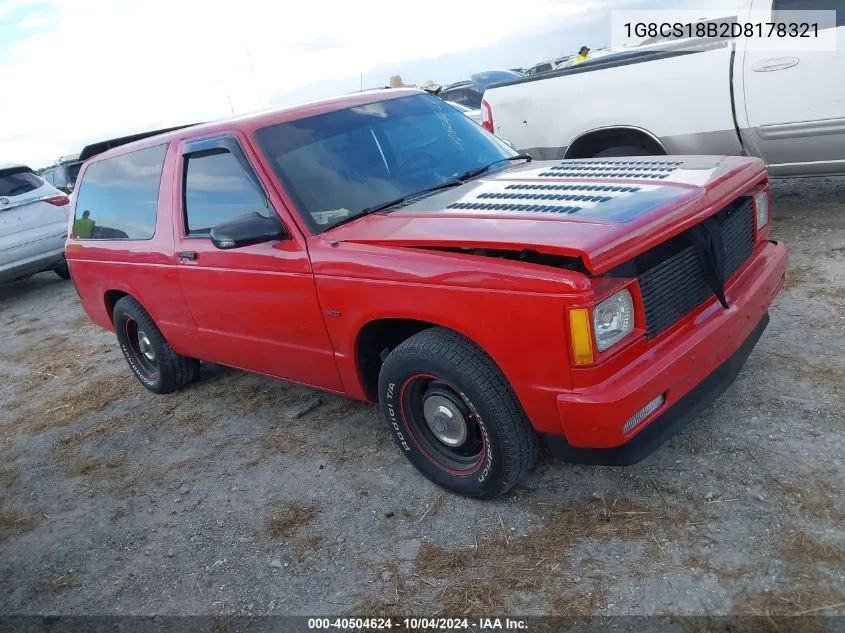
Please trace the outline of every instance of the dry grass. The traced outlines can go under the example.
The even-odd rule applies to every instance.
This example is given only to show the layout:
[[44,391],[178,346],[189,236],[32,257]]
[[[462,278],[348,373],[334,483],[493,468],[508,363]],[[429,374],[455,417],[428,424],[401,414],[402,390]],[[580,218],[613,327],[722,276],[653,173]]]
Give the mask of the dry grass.
[[831,586],[824,586],[816,581],[802,581],[768,591],[741,594],[735,601],[733,612],[737,615],[806,617],[845,613],[845,594]]
[[250,415],[263,411],[283,407],[296,401],[301,396],[295,389],[285,383],[240,372],[226,371],[197,386],[196,394],[204,401],[215,400],[233,410],[240,416]]
[[587,593],[572,593],[556,596],[550,600],[552,612],[552,615],[559,617],[574,618],[588,618],[597,615],[600,611],[606,607],[607,602],[605,592],[597,586],[594,591]]
[[310,535],[297,538],[293,543],[293,552],[298,562],[302,562],[311,554],[320,550],[325,538],[320,535]]
[[501,590],[496,584],[489,581],[476,580],[454,587],[447,587],[441,602],[441,607],[435,615],[446,617],[488,616],[504,612],[505,608],[501,595]]
[[37,524],[36,519],[24,513],[18,505],[9,505],[0,509],[0,542],[12,537],[34,529]]
[[788,533],[786,540],[778,549],[779,556],[794,567],[809,567],[819,563],[839,566],[845,569],[845,552],[835,546],[817,539],[803,532],[793,531]]
[[74,476],[85,475],[125,468],[127,461],[125,457],[113,458],[95,458],[89,457],[74,460],[68,469],[68,474]]
[[812,266],[793,265],[795,264],[789,266],[787,273],[787,282],[785,288],[787,290],[805,284],[808,279],[818,279],[818,271]]
[[[574,548],[588,539],[603,541],[636,539],[651,539],[652,534],[667,539],[678,535],[690,517],[664,503],[662,508],[656,509],[606,495],[598,495],[565,509],[543,510],[542,521],[538,529],[523,535],[513,534],[497,512],[491,518],[489,529],[468,547],[451,551],[425,541],[420,548],[410,577],[405,578],[397,571],[380,602],[365,602],[353,615],[387,615],[391,613],[423,613],[449,617],[495,616],[507,610],[505,591],[547,591],[554,614],[562,619],[591,617],[606,607],[606,600],[600,586],[603,564],[588,558],[573,560]],[[593,592],[574,591],[571,578],[574,567],[582,577],[587,571],[587,582],[595,585]],[[406,590],[403,583],[412,577],[422,583]],[[359,560],[359,566],[370,567],[367,561]],[[421,512],[412,519],[418,522]]]
[[172,421],[176,426],[186,429],[191,436],[198,436],[207,430],[211,424],[208,417],[200,411],[196,410],[180,411],[173,416]]
[[87,314],[83,312],[73,319],[70,327],[74,330],[79,330],[77,329],[88,327],[92,328],[96,327],[90,319]]
[[808,515],[815,519],[845,522],[845,511],[840,507],[839,500],[840,491],[838,486],[833,485],[828,480],[817,477],[807,477],[802,485],[780,480],[774,477],[768,477],[764,482],[765,487],[792,506],[802,515]]
[[[456,551],[452,551],[431,545],[430,543],[423,543],[420,548],[415,561],[415,570],[417,574],[433,577],[448,577],[465,566],[462,556],[467,550]],[[471,551],[471,555],[475,558],[476,552]]]
[[302,438],[302,433],[296,431],[289,425],[282,423],[277,423],[271,427],[254,441],[261,450],[264,456],[278,454],[296,453],[302,450],[306,446],[306,442]]
[[40,340],[36,345],[23,348],[8,357],[8,361],[25,366],[35,372],[57,378],[68,378],[73,379],[90,370],[97,364],[98,358],[112,347],[104,343],[80,347],[77,343],[75,338],[62,334],[54,334]]
[[703,572],[711,574],[717,578],[722,584],[727,585],[734,583],[740,578],[754,574],[759,573],[759,569],[752,565],[745,565],[730,569],[721,567],[714,567],[705,557],[689,554],[685,554],[682,559],[682,565],[684,569]]
[[[497,517],[491,532],[470,547],[459,550],[447,550],[424,542],[416,560],[415,574],[422,576],[449,580],[461,571],[489,579],[497,587],[518,590],[536,590],[547,583],[552,586],[562,582],[565,573],[571,569],[574,547],[587,538],[602,541],[649,538],[656,534],[663,536],[673,534],[688,518],[666,510],[655,510],[630,501],[600,495],[595,498],[577,503],[571,507],[550,512],[537,530],[524,535],[511,535],[507,528]],[[653,556],[662,556],[656,545]]]
[[100,412],[138,388],[137,383],[133,378],[125,376],[117,377],[98,377],[82,381],[72,392],[61,394],[50,399],[36,410],[23,412],[2,429],[4,440],[22,435],[36,435],[48,429],[65,426],[81,419],[90,414]]
[[265,533],[269,538],[290,537],[311,523],[316,516],[317,510],[315,504],[296,501],[286,502],[280,510],[266,522]]
[[127,426],[131,420],[125,417],[111,419],[104,423],[81,430],[77,431],[66,437],[56,441],[52,446],[51,451],[54,456],[61,459],[71,459],[83,445],[91,439],[100,438],[110,435],[118,430]]
[[9,487],[13,485],[18,479],[18,473],[12,469],[7,467],[0,467],[0,486],[5,487]]
[[49,589],[56,590],[59,590],[73,587],[75,576],[72,572],[68,572],[58,577],[50,580],[45,583]]
[[808,293],[811,299],[819,300],[819,302],[828,303],[837,308],[845,307],[845,288],[831,285],[815,288]]

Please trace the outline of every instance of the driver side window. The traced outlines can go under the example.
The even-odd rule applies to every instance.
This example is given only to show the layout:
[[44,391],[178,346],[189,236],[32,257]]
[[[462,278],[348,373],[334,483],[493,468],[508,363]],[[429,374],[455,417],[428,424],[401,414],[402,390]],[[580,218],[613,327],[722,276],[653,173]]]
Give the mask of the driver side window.
[[263,194],[257,190],[233,155],[228,150],[218,148],[187,155],[185,161],[184,170],[184,195],[185,233],[189,236],[207,236],[213,226],[229,221],[253,212],[269,217],[269,211]]

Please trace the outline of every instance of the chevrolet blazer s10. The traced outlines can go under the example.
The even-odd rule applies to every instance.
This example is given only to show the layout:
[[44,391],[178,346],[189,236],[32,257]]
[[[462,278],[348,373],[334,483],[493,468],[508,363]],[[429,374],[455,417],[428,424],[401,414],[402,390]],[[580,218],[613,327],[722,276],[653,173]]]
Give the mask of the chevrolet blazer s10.
[[200,361],[210,361],[378,403],[400,450],[430,480],[461,495],[488,498],[505,493],[532,469],[541,437],[567,461],[620,465],[640,460],[722,393],[737,375],[769,321],[768,308],[785,283],[787,248],[770,239],[769,183],[761,160],[737,157],[646,157],[538,162],[518,153],[441,100],[415,90],[395,89],[338,98],[222,122],[192,126],[114,148],[84,163],[78,180],[66,254],[84,309],[95,323],[114,332],[133,373],[153,393],[173,392],[196,378]]

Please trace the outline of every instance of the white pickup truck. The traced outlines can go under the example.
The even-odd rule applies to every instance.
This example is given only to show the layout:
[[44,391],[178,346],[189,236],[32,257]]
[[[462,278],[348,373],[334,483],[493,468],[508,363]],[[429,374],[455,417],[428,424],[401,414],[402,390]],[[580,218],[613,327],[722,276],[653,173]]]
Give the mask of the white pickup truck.
[[517,149],[543,159],[670,154],[707,154],[756,156],[766,161],[773,176],[797,176],[845,174],[845,0],[740,0],[740,10],[731,18],[743,25],[764,11],[776,22],[781,10],[836,10],[836,52],[772,51],[749,45],[747,40],[687,40],[630,48],[561,70],[488,86],[482,104],[483,125]]

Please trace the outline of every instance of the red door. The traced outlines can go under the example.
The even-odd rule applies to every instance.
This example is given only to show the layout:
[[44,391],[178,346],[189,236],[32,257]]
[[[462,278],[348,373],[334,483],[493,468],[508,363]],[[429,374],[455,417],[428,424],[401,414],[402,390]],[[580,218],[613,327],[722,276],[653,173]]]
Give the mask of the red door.
[[249,213],[278,214],[269,195],[234,134],[183,143],[176,182],[181,184],[174,205],[176,220],[174,224],[177,265],[181,287],[205,348],[204,359],[335,391],[343,390],[334,358],[334,352],[323,320],[304,239],[290,219],[279,213],[292,237],[286,239],[227,250],[219,250],[210,242],[209,231],[212,226]]

